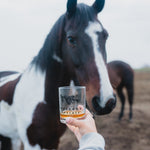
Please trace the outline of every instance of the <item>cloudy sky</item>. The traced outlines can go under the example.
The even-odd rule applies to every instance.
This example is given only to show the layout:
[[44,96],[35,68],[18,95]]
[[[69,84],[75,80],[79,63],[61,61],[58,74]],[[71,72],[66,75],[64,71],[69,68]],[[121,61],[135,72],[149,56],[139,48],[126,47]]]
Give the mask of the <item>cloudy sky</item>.
[[[63,14],[66,10],[66,4],[67,0],[0,0],[0,70],[16,70],[21,71],[25,69],[29,64],[32,59],[38,52],[42,46],[46,36],[49,32],[52,26],[61,14]],[[106,0],[105,6],[102,12],[98,16],[100,20],[104,27],[108,30],[109,36],[106,47],[107,48],[108,60],[109,61],[117,59],[125,61],[135,68],[141,67],[145,65],[150,65],[150,0]],[[90,5],[95,1],[91,0],[78,0],[78,3],[83,2]]]

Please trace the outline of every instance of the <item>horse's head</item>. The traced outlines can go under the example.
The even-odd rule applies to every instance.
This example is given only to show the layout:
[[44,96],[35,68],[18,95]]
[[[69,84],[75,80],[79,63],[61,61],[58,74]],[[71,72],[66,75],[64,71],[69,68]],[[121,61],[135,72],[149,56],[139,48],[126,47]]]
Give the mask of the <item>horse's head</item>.
[[110,83],[106,66],[106,53],[105,46],[106,40],[108,35],[106,30],[105,30],[100,22],[97,17],[97,15],[103,8],[105,0],[96,0],[92,6],[88,6],[84,4],[77,4],[77,0],[68,0],[66,15],[65,13],[64,33],[62,41],[62,46],[61,57],[64,65],[66,69],[69,73],[73,80],[77,81],[81,85],[86,86],[87,92],[87,103],[92,111],[99,115],[106,114],[111,112],[115,106],[116,102],[115,96],[113,92],[113,89]]

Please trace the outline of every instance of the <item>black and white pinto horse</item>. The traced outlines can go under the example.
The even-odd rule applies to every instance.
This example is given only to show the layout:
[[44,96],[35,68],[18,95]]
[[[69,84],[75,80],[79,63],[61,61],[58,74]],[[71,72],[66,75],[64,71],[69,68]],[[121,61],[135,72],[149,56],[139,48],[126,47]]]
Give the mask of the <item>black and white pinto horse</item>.
[[116,61],[112,61],[107,64],[108,71],[110,79],[110,81],[112,85],[116,90],[121,102],[121,110],[118,119],[121,120],[124,114],[125,99],[125,95],[123,91],[124,87],[126,89],[128,98],[129,106],[129,119],[131,122],[133,114],[132,109],[133,104],[134,90],[134,71],[130,65],[124,62],[119,60],[114,60]]
[[84,4],[77,4],[77,0],[68,0],[66,13],[59,18],[48,35],[43,46],[37,55],[28,67],[22,74],[18,73],[14,73],[11,75],[6,75],[2,72],[0,72],[0,82],[0,134],[7,137],[11,138],[13,149],[15,150],[19,149],[20,143],[20,138],[23,143],[25,150],[57,149],[60,137],[64,132],[66,128],[66,125],[60,123],[59,112],[58,87],[68,85],[73,81],[75,85],[79,85],[86,86],[87,99],[87,104],[91,111],[98,115],[109,114],[115,106],[116,102],[112,87],[110,83],[108,73],[106,67],[106,57],[105,44],[107,37],[107,33],[98,19],[97,15],[103,8],[105,0],[96,0],[92,6],[88,6]]

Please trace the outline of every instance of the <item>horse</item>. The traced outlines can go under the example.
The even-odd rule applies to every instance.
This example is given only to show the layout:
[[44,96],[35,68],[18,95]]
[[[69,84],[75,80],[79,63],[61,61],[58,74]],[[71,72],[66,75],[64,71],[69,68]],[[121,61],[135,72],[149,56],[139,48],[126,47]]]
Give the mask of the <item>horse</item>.
[[108,72],[109,73],[110,81],[114,89],[116,89],[118,95],[120,99],[121,103],[122,104],[120,113],[118,119],[121,120],[124,114],[125,98],[125,96],[123,92],[123,88],[125,88],[127,92],[129,105],[130,105],[129,110],[129,119],[131,122],[133,114],[132,109],[134,93],[134,71],[130,65],[122,61],[118,60],[115,61],[112,61],[107,64]]
[[102,11],[105,1],[103,0],[96,0],[91,7],[82,3],[77,5],[77,0],[68,0],[66,12],[58,19],[47,36],[43,45],[38,54],[33,59],[24,72],[5,76],[1,78],[2,82],[0,84],[0,134],[11,138],[13,149],[17,150],[20,146],[20,140],[22,141],[25,150],[57,149],[59,143],[59,139],[65,131],[66,125],[60,122],[59,110],[58,87],[65,86],[73,82],[75,85],[86,86],[86,101],[90,111],[98,115],[102,115],[110,113],[114,108],[116,104],[116,98],[110,82],[106,65],[106,54],[105,45],[108,34],[100,22],[97,17],[98,13]]

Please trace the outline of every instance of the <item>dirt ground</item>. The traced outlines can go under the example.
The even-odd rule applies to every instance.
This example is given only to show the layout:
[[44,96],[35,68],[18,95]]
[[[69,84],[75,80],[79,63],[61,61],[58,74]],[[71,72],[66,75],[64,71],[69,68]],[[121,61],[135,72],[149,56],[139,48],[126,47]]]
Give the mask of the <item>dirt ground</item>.
[[[106,142],[106,146],[105,149],[108,150],[150,150],[150,72],[139,72],[139,71],[135,73],[135,81],[134,85],[135,89],[134,101],[133,110],[133,118],[132,122],[129,122],[128,117],[129,108],[128,101],[126,100],[124,117],[120,123],[117,119],[120,111],[120,102],[118,98],[117,102],[117,106],[111,114],[104,116],[96,116],[96,118],[95,118],[98,131],[100,133],[104,136]],[[68,130],[67,130],[61,139],[60,145],[59,146],[59,150],[76,150],[78,147],[78,143],[73,134]]]
[[[117,119],[120,111],[120,102],[118,98],[117,102],[117,106],[111,114],[103,116],[96,116],[96,118],[95,118],[98,131],[100,133],[104,136],[106,144],[105,150],[150,150],[150,71],[148,72],[136,72],[135,75],[135,84],[134,82],[135,92],[133,110],[133,118],[132,122],[129,122],[128,117],[129,108],[128,101],[126,100],[124,117],[120,123]],[[60,144],[58,150],[76,150],[78,147],[78,143],[76,139],[73,134],[68,129],[63,136],[61,138]]]

